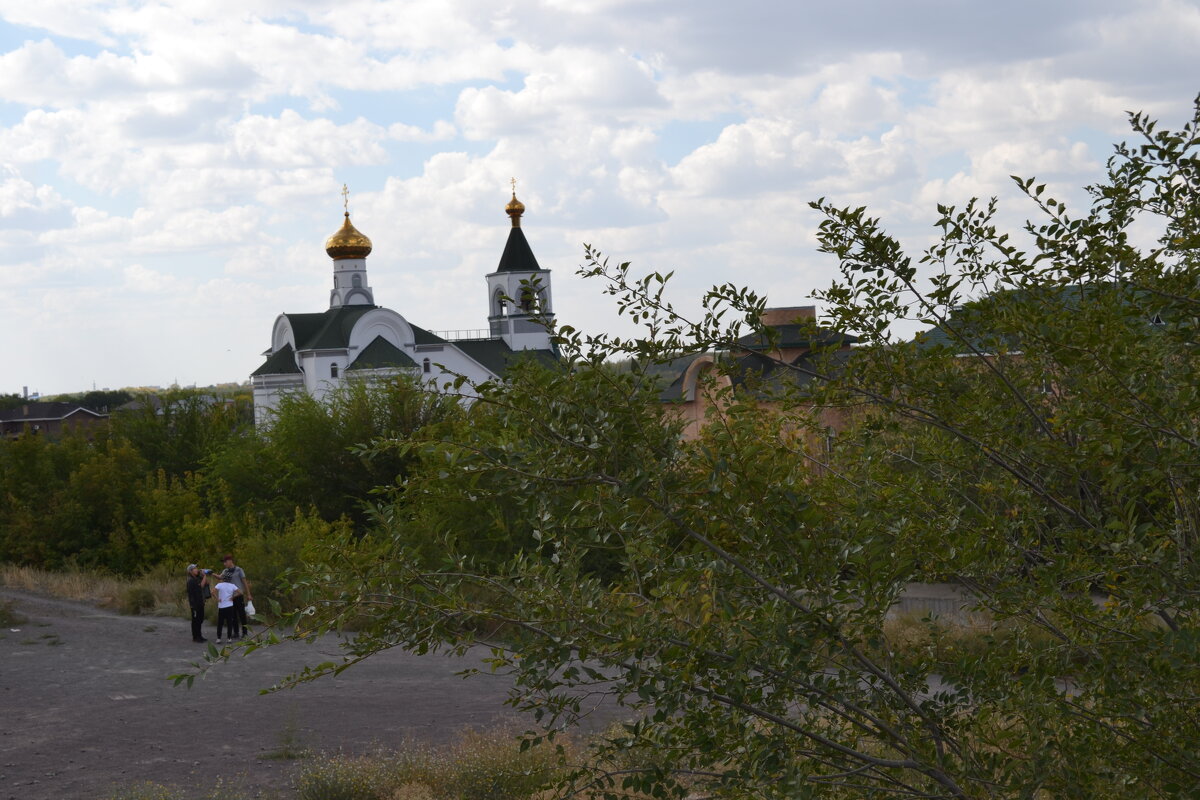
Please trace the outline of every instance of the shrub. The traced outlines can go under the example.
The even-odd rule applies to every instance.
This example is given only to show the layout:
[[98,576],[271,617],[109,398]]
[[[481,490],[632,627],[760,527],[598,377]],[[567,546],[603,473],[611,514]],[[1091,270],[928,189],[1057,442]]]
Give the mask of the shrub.
[[134,615],[138,615],[146,611],[152,611],[156,605],[156,599],[153,591],[148,588],[139,586],[134,586],[126,589],[122,592],[118,606],[122,613]]

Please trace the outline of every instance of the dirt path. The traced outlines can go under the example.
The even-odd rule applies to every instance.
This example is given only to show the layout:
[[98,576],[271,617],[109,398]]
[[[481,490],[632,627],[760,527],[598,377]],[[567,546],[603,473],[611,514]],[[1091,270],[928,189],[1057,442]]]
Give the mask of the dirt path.
[[185,619],[122,616],[89,606],[0,589],[0,602],[8,600],[27,621],[0,631],[0,800],[105,797],[116,787],[147,781],[187,787],[194,797],[208,796],[219,777],[267,797],[288,786],[297,762],[266,758],[291,728],[303,746],[326,751],[362,752],[378,745],[393,746],[407,737],[435,743],[452,739],[462,727],[488,725],[513,714],[503,704],[508,684],[503,679],[479,676],[465,681],[453,673],[473,665],[472,659],[409,655],[395,650],[380,654],[340,675],[281,693],[261,695],[257,692],[304,666],[337,657],[332,639],[311,646],[287,644],[262,650],[219,667],[189,690],[172,686],[166,675],[187,671],[191,662],[202,660],[203,645],[192,643]]

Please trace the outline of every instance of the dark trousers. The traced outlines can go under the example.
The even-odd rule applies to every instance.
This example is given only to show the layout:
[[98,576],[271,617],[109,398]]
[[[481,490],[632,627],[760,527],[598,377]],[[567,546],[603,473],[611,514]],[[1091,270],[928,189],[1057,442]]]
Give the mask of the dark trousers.
[[191,628],[193,640],[198,641],[202,640],[201,628],[205,615],[203,605],[198,608],[193,606],[191,609]]
[[222,631],[223,627],[227,629],[230,639],[239,637],[239,626],[235,606],[231,606],[226,608],[218,608],[217,627],[217,635],[218,639],[222,638]]
[[244,596],[233,597],[234,608],[236,611],[236,616],[241,626],[243,632],[248,629],[248,623],[246,611],[246,600]]

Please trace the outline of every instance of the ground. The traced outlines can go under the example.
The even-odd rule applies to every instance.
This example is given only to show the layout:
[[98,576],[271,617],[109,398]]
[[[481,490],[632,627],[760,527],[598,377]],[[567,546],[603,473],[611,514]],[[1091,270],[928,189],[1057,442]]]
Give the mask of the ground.
[[[476,664],[482,648],[471,657],[417,656],[394,650],[380,654],[338,676],[275,694],[258,694],[285,675],[336,656],[336,642],[329,638],[311,646],[290,643],[262,650],[218,667],[189,689],[173,686],[166,676],[186,671],[203,657],[204,646],[192,643],[186,619],[126,616],[82,604],[0,589],[0,603],[9,602],[26,621],[0,629],[0,800],[107,797],[118,787],[149,781],[187,788],[193,797],[208,796],[219,780],[269,796],[288,787],[298,761],[269,757],[288,742],[323,751],[361,752],[400,744],[406,737],[432,743],[450,740],[466,726],[491,726],[515,713],[503,705],[508,684],[501,678],[482,675],[465,681],[454,673]],[[216,638],[207,624],[204,635]]]

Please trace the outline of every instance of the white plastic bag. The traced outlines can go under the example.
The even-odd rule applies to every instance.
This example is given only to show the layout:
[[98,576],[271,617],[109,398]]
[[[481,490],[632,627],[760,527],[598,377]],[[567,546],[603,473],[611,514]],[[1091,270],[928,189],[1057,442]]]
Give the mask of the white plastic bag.
[[252,601],[248,601],[246,604],[245,609],[247,616],[250,617],[255,616],[256,613],[254,605]]

